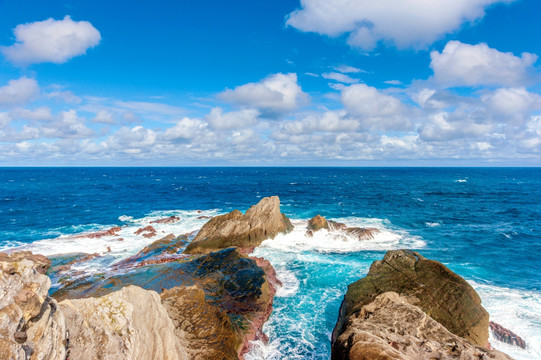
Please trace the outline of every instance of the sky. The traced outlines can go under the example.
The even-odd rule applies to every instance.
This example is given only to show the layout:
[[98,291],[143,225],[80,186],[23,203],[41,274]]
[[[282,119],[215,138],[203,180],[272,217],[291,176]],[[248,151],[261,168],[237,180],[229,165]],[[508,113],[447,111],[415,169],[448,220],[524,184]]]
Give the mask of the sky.
[[0,0],[0,166],[541,166],[541,74],[540,69],[541,3],[537,0],[263,0],[200,1]]

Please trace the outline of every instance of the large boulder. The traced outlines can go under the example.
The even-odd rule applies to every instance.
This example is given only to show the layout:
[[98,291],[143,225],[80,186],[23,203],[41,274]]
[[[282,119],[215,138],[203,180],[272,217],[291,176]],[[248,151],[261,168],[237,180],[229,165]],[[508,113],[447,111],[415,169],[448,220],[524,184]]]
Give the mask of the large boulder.
[[59,303],[59,309],[64,315],[66,323],[69,357],[74,359],[97,358],[104,360],[120,360],[143,359],[178,360],[189,359],[184,347],[186,342],[184,338],[175,333],[175,328],[157,293],[134,286],[128,286],[102,297],[71,300],[65,300]]
[[481,299],[472,287],[462,278],[437,261],[426,259],[416,252],[406,250],[388,251],[383,259],[373,263],[367,276],[357,281],[349,286],[340,309],[339,319],[333,332],[333,342],[344,332],[346,323],[350,317],[357,315],[364,306],[374,301],[377,296],[383,293],[391,291],[412,299],[411,303],[419,308],[454,334],[464,338],[479,346],[488,346],[489,315],[481,305]]
[[276,196],[263,198],[257,205],[250,207],[244,215],[240,211],[235,210],[227,214],[214,217],[204,225],[191,243],[189,244],[184,252],[190,254],[203,253],[207,253],[229,247],[252,248],[260,245],[262,241],[274,237],[280,233],[285,233],[291,231],[293,227],[290,221],[284,214],[280,213],[280,199]]
[[332,354],[332,360],[370,360],[374,359],[389,360],[393,359],[404,360],[437,359],[441,360],[478,359],[511,360],[508,356],[500,352],[480,347],[448,331],[445,327],[425,313],[422,309],[417,306],[410,304],[411,299],[400,295],[394,292],[385,292],[363,307],[354,315],[350,316],[344,326],[344,330],[334,343]]

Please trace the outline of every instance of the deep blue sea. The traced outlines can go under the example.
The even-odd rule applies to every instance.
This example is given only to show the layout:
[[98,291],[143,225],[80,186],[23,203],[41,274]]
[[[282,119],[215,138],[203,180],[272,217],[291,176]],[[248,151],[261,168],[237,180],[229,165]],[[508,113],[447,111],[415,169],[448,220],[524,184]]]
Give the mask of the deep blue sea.
[[[264,329],[271,339],[268,344],[256,343],[247,359],[328,359],[330,355],[330,335],[338,314],[338,309],[348,284],[364,276],[371,262],[382,258],[386,250],[404,248],[416,249],[426,257],[440,261],[474,285],[492,319],[522,336],[528,344],[527,350],[509,347],[491,338],[492,345],[518,359],[541,359],[541,169],[537,168],[0,168],[0,249],[22,247],[48,255],[78,251],[104,253],[111,263],[135,253],[152,240],[134,236],[132,230],[157,218],[172,215],[180,216],[182,221],[173,225],[160,225],[158,232],[179,234],[200,228],[206,220],[197,219],[201,214],[211,216],[237,209],[244,211],[265,196],[276,195],[280,197],[282,210],[296,225],[294,232],[264,242],[255,253],[270,260],[283,283],[275,298],[274,311]],[[359,242],[319,231],[313,239],[304,236],[306,221],[317,214],[354,226],[378,227],[382,232],[374,240]],[[70,235],[109,228],[113,225],[123,225],[123,242],[114,242],[110,239],[73,239]],[[104,264],[88,263],[86,271]],[[107,254],[107,245],[113,250]]]

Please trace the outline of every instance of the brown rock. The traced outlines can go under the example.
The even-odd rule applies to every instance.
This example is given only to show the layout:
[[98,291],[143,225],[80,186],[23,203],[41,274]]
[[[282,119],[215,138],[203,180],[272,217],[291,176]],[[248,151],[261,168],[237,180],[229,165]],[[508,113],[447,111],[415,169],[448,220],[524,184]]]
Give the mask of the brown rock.
[[170,224],[175,223],[181,220],[180,219],[180,218],[175,216],[171,216],[166,218],[155,220],[150,222],[151,224],[153,223],[157,223]]
[[326,219],[320,215],[316,215],[316,216],[309,220],[308,227],[311,230],[315,232],[321,229],[329,229],[329,226]]
[[186,248],[185,253],[205,253],[234,246],[242,248],[258,246],[262,241],[270,238],[274,238],[277,234],[291,231],[293,227],[290,221],[284,214],[280,213],[280,202],[277,196],[262,198],[258,204],[253,206],[243,214],[240,211],[236,210],[224,215],[214,217],[203,226],[195,238]]
[[76,238],[99,238],[107,236],[115,236],[119,235],[117,234],[121,229],[121,227],[114,227],[112,228],[107,230],[84,234],[73,237]]
[[349,228],[345,229],[346,234],[350,236],[355,237],[359,240],[369,240],[374,239],[375,234],[379,233],[380,232],[378,229],[374,228],[367,228],[351,227],[353,228]]
[[526,342],[519,336],[513,332],[494,322],[490,321],[489,325],[492,332],[494,336],[497,340],[508,344],[513,345],[520,347],[524,349],[526,348]]
[[141,235],[144,237],[148,238],[152,237],[156,235],[156,230],[150,225],[143,228],[139,228],[134,234],[137,235]]
[[394,292],[386,292],[376,297],[372,302],[362,307],[359,312],[349,318],[342,333],[337,339],[332,348],[332,360],[370,360],[374,359],[405,360],[435,359],[442,360],[485,359],[502,360],[513,360],[501,352],[485,349],[451,333],[443,326],[428,315],[420,308],[410,303],[411,299],[401,296]]
[[481,305],[481,301],[477,293],[466,281],[439,262],[426,259],[416,252],[406,250],[388,251],[383,260],[374,262],[371,266],[367,276],[350,285],[341,306],[339,318],[333,333],[333,341],[343,332],[344,326],[350,317],[358,313],[362,307],[370,303],[381,293],[392,291],[407,297],[412,297],[416,299],[414,304],[457,336],[463,337],[480,346],[488,346],[488,314]]

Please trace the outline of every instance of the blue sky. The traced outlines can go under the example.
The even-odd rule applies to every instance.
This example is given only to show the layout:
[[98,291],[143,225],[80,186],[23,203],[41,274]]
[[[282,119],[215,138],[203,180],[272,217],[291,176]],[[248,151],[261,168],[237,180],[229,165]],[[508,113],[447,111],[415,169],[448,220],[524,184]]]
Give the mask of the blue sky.
[[154,2],[128,1],[45,1],[1,0],[0,5],[0,166],[96,165],[227,165],[462,166],[541,165],[541,80],[537,55],[541,54],[540,29],[536,17],[541,11],[541,4],[534,0],[347,0]]

